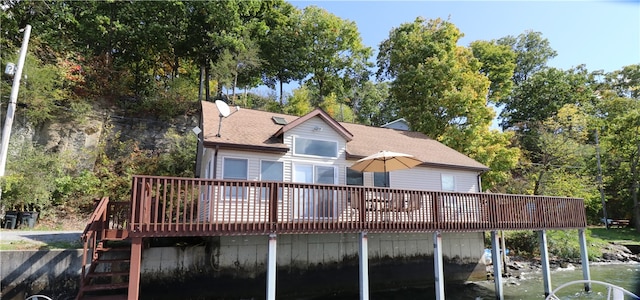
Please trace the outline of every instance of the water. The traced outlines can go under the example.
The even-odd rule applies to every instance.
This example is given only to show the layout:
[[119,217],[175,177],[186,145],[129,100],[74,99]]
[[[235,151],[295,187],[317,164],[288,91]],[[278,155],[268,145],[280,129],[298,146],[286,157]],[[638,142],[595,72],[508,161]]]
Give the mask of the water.
[[[590,265],[591,279],[605,282],[619,286],[640,296],[640,264],[634,263],[627,264],[612,264]],[[542,276],[540,270],[532,273],[524,273],[520,276],[524,279],[507,278],[503,280],[504,300],[545,300]],[[445,299],[464,300],[481,300],[496,299],[494,281],[481,281],[458,285],[446,285],[445,290]],[[385,291],[371,291],[370,300],[380,300],[435,299],[435,291],[433,287],[426,287],[422,288],[403,288]],[[585,299],[606,299],[607,291],[605,286],[592,284],[592,293],[585,294],[583,284],[575,284],[562,289],[556,295],[564,300]],[[552,290],[567,282],[583,279],[581,267],[577,266],[551,271],[551,280]],[[316,300],[323,299],[341,300],[358,299],[358,294],[348,294],[303,298]]]
[[[605,282],[616,285],[636,294],[640,294],[640,264],[634,263],[626,264],[613,264],[591,265],[590,268],[591,279]],[[525,300],[544,299],[544,289],[541,272],[534,272],[536,273],[523,274],[524,279],[517,280],[509,278],[504,280],[504,288],[503,288],[505,299],[516,300]],[[564,288],[556,294],[562,299],[606,299],[606,287],[595,284],[592,285],[592,293],[584,296],[582,284],[576,284]],[[574,268],[571,267],[551,272],[551,282],[552,290],[567,282],[583,279],[581,268],[579,266]],[[493,282],[487,281],[475,282],[476,288],[481,291],[475,296],[479,299],[495,299]],[[484,293],[488,291],[492,292],[488,295]]]

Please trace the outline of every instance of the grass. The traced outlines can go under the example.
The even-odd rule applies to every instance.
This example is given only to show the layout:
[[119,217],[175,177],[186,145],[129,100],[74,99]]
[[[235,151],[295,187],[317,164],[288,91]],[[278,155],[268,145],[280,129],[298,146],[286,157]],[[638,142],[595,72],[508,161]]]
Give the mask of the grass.
[[0,241],[0,251],[5,250],[45,250],[68,249],[81,249],[83,246],[81,241],[66,241],[44,242],[35,241],[27,240],[20,240],[18,241]]
[[619,228],[611,228],[607,229],[604,227],[590,227],[589,230],[591,236],[608,242],[610,243],[623,244],[640,245],[640,233],[636,231],[633,227]]

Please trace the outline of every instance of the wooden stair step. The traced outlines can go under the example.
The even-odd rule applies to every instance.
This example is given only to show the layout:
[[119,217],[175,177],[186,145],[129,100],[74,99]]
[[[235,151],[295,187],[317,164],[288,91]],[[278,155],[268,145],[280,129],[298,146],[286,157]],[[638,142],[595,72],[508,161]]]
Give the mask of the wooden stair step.
[[82,287],[82,290],[86,292],[93,291],[105,291],[123,289],[128,289],[129,284],[128,282],[124,282],[122,283],[116,283],[96,284],[86,285]]
[[125,276],[129,275],[129,272],[127,271],[123,271],[121,272],[95,272],[87,274],[87,277],[94,277],[92,278],[99,277],[108,277],[121,276]]
[[130,258],[114,258],[102,259],[103,258],[96,260],[93,262],[98,263],[128,263],[130,262]]
[[96,251],[103,252],[103,253],[112,252],[131,252],[131,248],[129,247],[124,246],[122,247],[100,247],[96,248]]

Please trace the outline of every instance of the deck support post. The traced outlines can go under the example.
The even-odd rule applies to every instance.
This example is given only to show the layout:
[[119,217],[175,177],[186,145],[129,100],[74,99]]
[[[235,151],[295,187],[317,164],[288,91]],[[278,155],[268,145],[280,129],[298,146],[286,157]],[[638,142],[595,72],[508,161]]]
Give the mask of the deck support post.
[[496,299],[500,300],[504,299],[503,285],[502,280],[502,269],[501,267],[502,259],[500,243],[497,231],[493,230],[495,231],[491,231],[492,253],[492,260],[494,276],[494,280]]
[[360,232],[359,237],[359,276],[360,300],[369,300],[369,288],[368,255],[368,238],[366,230],[365,232]]
[[277,268],[276,264],[277,260],[277,235],[274,233],[269,234],[268,249],[267,275],[267,300],[276,300],[276,274]]
[[546,229],[538,231],[540,246],[541,259],[542,269],[544,288],[544,296],[547,297],[552,291],[550,274],[549,259],[548,251]]
[[581,253],[581,262],[583,275],[583,279],[587,281],[584,285],[585,292],[590,292],[591,288],[590,279],[591,281],[590,274],[589,265],[589,261],[587,249],[587,245],[585,233],[585,228],[578,229],[580,247]]
[[445,292],[443,264],[443,258],[442,237],[440,231],[433,232],[434,252],[434,262],[435,280],[436,300],[445,300]]
[[130,300],[138,300],[139,296],[139,292],[141,267],[142,252],[143,244],[141,237],[136,237],[131,239],[131,246],[129,278],[128,294],[127,299]]

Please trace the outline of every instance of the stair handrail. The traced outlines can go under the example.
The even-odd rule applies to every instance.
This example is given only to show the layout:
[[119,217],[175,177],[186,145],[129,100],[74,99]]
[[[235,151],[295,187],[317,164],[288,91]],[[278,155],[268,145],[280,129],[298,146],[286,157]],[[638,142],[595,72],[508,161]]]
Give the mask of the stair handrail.
[[77,299],[82,298],[82,288],[84,287],[87,274],[86,268],[89,249],[91,249],[91,257],[93,261],[97,254],[96,250],[98,242],[102,240],[105,235],[105,231],[107,228],[108,219],[107,212],[109,204],[109,197],[103,197],[96,205],[94,210],[81,236],[81,239],[83,243],[83,251],[81,273],[79,294],[78,294]]
[[545,300],[559,300],[558,296],[555,295],[558,291],[567,286],[582,283],[592,284],[593,283],[603,285],[607,288],[608,295],[607,296],[607,300],[613,300],[624,299],[624,296],[621,299],[619,296],[626,295],[634,299],[640,299],[640,297],[625,289],[621,287],[605,282],[593,280],[575,280],[577,281],[572,281],[561,285],[557,287],[554,291],[545,298]]

